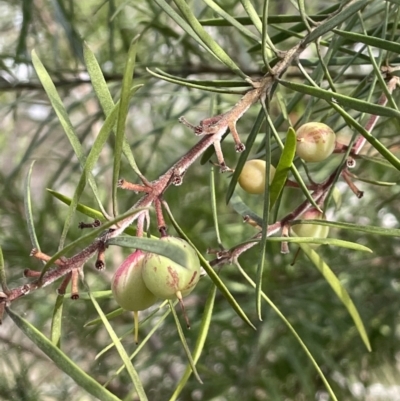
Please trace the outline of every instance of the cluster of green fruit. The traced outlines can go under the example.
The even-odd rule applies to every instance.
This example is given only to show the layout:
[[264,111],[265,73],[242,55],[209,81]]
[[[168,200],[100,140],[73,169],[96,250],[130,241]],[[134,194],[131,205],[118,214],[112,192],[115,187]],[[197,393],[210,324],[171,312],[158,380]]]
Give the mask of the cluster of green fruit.
[[[336,140],[336,134],[330,127],[325,124],[317,122],[311,122],[301,126],[296,132],[297,145],[296,148],[296,154],[306,162],[319,162],[324,160],[332,154],[335,148]],[[267,166],[265,160],[254,159],[246,162],[238,179],[239,185],[247,192],[251,194],[263,194],[265,190]],[[300,224],[293,226],[292,230],[296,236],[303,237],[326,238],[329,232],[329,227],[309,224]],[[298,218],[306,220],[317,219],[326,219],[317,209],[311,209]],[[275,167],[270,165],[268,169],[269,175],[269,182],[271,183],[275,174]]]
[[[168,299],[179,299],[180,301],[194,289],[200,278],[200,263],[195,250],[185,241],[179,238],[169,236],[159,239],[178,246],[183,250],[184,258],[177,263],[166,257],[157,254],[144,252],[138,249],[130,255],[126,259],[116,271],[112,280],[111,287],[113,295],[117,303],[124,309],[136,312],[144,310],[150,307],[159,299],[163,300]],[[135,326],[137,326],[137,314],[135,314]]]

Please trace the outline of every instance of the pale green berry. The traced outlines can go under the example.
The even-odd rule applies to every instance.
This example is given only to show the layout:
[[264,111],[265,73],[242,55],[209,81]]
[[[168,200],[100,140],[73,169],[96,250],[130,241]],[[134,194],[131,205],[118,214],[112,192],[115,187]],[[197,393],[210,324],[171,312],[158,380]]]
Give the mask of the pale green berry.
[[156,296],[146,287],[142,277],[142,268],[145,254],[140,250],[136,250],[135,252],[128,256],[118,269],[116,271],[112,279],[111,286],[113,295],[118,305],[127,310],[134,311],[139,311],[147,309],[154,304],[157,300]]
[[[294,234],[299,237],[327,238],[329,231],[329,226],[312,224],[297,224],[293,225],[291,229]],[[300,220],[326,220],[326,217],[322,214],[316,209],[312,208],[299,217]],[[308,244],[311,248],[315,249],[321,245],[319,244]]]
[[331,155],[335,148],[336,138],[336,134],[330,127],[325,124],[317,122],[312,122],[301,125],[296,132],[297,143],[296,150],[296,154],[306,162],[317,162],[325,160],[329,156]]
[[[246,162],[244,165],[240,175],[238,179],[239,185],[247,192],[251,194],[262,194],[265,192],[266,162],[263,160],[258,159],[254,159]],[[269,171],[270,183],[271,183],[274,177],[275,173],[275,166],[270,165]]]
[[147,287],[157,298],[164,299],[172,299],[181,298],[189,294],[195,287],[200,277],[200,263],[196,251],[185,241],[179,238],[167,236],[159,240],[175,244],[181,247],[184,251],[184,257],[179,264],[164,256],[152,253],[146,253],[143,263],[142,277]]

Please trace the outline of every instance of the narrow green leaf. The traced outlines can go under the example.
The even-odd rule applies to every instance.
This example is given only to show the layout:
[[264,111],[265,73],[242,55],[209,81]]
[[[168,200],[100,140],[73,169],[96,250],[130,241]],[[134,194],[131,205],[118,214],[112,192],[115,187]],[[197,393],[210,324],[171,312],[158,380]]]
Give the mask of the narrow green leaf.
[[67,216],[64,225],[61,237],[65,239],[71,224],[80,198],[83,192],[87,182],[106,142],[115,123],[119,109],[119,104],[117,104],[107,118],[93,144],[87,158],[79,181],[70,204]]
[[[201,355],[205,342],[207,338],[211,322],[217,287],[213,283],[208,295],[202,316],[201,324],[193,353],[193,359],[195,365],[197,363]],[[191,366],[188,366],[185,371],[169,401],[176,401],[179,395],[185,387],[188,380],[192,372]]]
[[51,332],[50,337],[51,341],[56,347],[61,348],[60,343],[61,345],[62,325],[62,319],[64,295],[58,295],[54,306],[51,325]]
[[125,136],[125,126],[129,108],[129,104],[131,93],[131,89],[135,64],[136,54],[139,36],[136,36],[132,41],[128,52],[123,79],[121,93],[120,104],[118,116],[115,145],[114,150],[114,158],[112,186],[112,198],[114,215],[118,215],[117,204],[117,184],[119,179],[121,159],[123,148],[123,144]]
[[142,384],[139,376],[137,372],[133,366],[129,357],[121,343],[118,337],[114,331],[111,325],[104,314],[96,299],[90,293],[89,287],[88,292],[90,295],[91,300],[104,325],[118,352],[121,358],[122,359],[130,377],[139,397],[140,401],[147,401],[148,399],[146,395]]
[[147,238],[143,237],[138,237],[126,236],[122,235],[115,238],[110,239],[107,243],[107,245],[115,245],[132,249],[140,249],[144,251],[158,254],[164,256],[173,261],[180,264],[186,259],[186,253],[184,249],[177,245],[169,242],[158,239]]
[[398,42],[394,42],[389,40],[379,38],[358,33],[343,31],[344,30],[335,29],[334,32],[339,35],[345,38],[354,42],[360,42],[377,48],[386,50],[398,54],[400,53],[400,45]]
[[[229,25],[230,25],[234,27],[240,32],[244,35],[253,40],[257,42],[260,42],[260,38],[251,31],[243,26],[237,19],[233,18],[230,14],[226,12],[216,3],[212,0],[203,0],[212,10],[223,18],[223,20],[226,20],[228,26]],[[202,22],[204,21],[200,21],[201,25],[206,25]]]
[[195,364],[185,337],[183,330],[176,312],[175,309],[173,302],[170,300],[168,300],[171,311],[177,328],[178,334],[180,338],[182,344],[190,366],[193,373],[196,378],[199,382],[200,384],[204,384],[203,383],[199,375],[195,366]]
[[[76,210],[89,217],[100,220],[100,222],[104,222],[106,220],[101,212],[80,203],[78,203],[76,207]],[[69,205],[71,204],[72,199],[66,196],[48,188],[46,190],[53,196],[57,199],[64,203],[64,204]],[[124,232],[130,235],[136,235],[136,230],[132,227],[127,227]]]
[[271,210],[283,189],[285,185],[293,160],[295,156],[296,146],[296,136],[295,131],[291,128],[289,128],[286,137],[285,145],[276,169],[275,175],[271,184],[269,194],[270,192],[270,207]]
[[[314,199],[303,180],[296,166],[292,163],[291,167],[291,171],[299,186],[305,196],[314,207],[318,210],[320,210],[320,208],[316,203]],[[283,143],[267,110],[265,110],[268,125],[269,125],[274,138],[278,145],[283,151],[284,147]]]
[[[121,315],[122,314],[126,312],[127,311],[121,308],[117,308],[117,309],[113,311],[108,313],[105,315],[108,320],[110,320]],[[83,327],[88,327],[94,325],[96,325],[102,322],[101,318],[97,318],[92,320],[91,320],[84,325]]]
[[243,321],[256,331],[255,327],[252,323],[224,283],[215,271],[186,235],[174,218],[168,206],[164,203],[165,209],[174,227],[180,236],[186,240],[196,251],[199,258],[202,266],[205,270],[212,281],[216,285],[233,309]]
[[399,184],[395,182],[386,182],[382,181],[372,180],[357,176],[353,174],[352,173],[351,177],[356,180],[367,183],[372,185],[388,187],[389,186],[394,186]]
[[309,244],[307,243],[318,244],[329,245],[341,247],[355,250],[368,252],[372,253],[373,251],[369,248],[363,245],[356,243],[342,240],[334,238],[325,238],[303,237],[268,237],[266,241],[277,242],[302,243]]
[[[89,207],[84,205],[80,203],[78,203],[76,209],[77,210],[85,215],[94,219],[97,219],[101,221],[105,221],[104,217],[101,212]],[[72,199],[58,192],[48,188],[46,188],[47,192],[48,192],[53,196],[62,202],[67,205],[71,205]]]
[[203,81],[197,81],[198,83],[180,78],[181,77],[175,77],[165,73],[161,69],[157,69],[158,73],[147,68],[146,69],[149,73],[155,77],[172,83],[190,88],[198,89],[202,90],[216,93],[235,94],[243,95],[244,91],[242,90],[234,90],[230,89],[222,88],[215,86],[203,84],[199,84]]
[[361,155],[357,155],[357,159],[360,159],[368,161],[374,163],[382,165],[386,167],[389,167],[393,169],[397,169],[393,166],[393,164],[389,162],[385,159],[381,157],[377,157],[360,154]]
[[[32,62],[39,78],[49,98],[50,102],[54,109],[72,147],[80,163],[81,167],[84,167],[84,157],[83,150],[77,135],[75,132],[66,110],[53,82],[52,81],[50,76],[34,50],[32,52]],[[91,175],[88,179],[99,206],[104,214],[105,213],[98,195],[97,187],[92,176]],[[59,249],[63,247],[66,236],[64,231],[64,236],[60,236]],[[67,221],[66,221],[65,225],[71,224]]]
[[121,401],[119,398],[112,394],[78,366],[38,330],[26,320],[7,307],[7,313],[14,322],[29,339],[52,360],[57,367],[73,379],[76,383],[90,394],[102,401]]
[[[174,0],[174,2],[181,12],[193,30],[207,47],[211,50],[215,57],[223,63],[235,73],[244,79],[248,78],[247,77],[234,62],[229,56],[217,43],[208,33],[202,26],[193,13],[191,7],[187,4],[185,0]],[[160,2],[156,0],[158,4]]]
[[[268,25],[274,24],[295,23],[301,23],[302,29],[298,30],[300,31],[304,30],[304,24],[301,16],[297,15],[291,15],[281,14],[279,15],[268,15],[267,21]],[[231,21],[225,18],[215,18],[203,19],[199,21],[204,26],[231,26]],[[313,20],[317,22],[323,21],[329,17],[328,12],[331,13],[337,9],[339,5],[336,5],[328,9],[324,10],[323,9],[321,14],[316,14],[308,16]],[[251,19],[246,16],[241,17],[235,17],[234,20],[244,26],[253,25]],[[260,16],[261,19],[264,16]]]
[[400,111],[390,108],[367,102],[334,92],[311,86],[279,79],[279,83],[297,92],[303,93],[332,102],[339,104],[337,105],[348,107],[368,114],[396,118],[400,119]]
[[24,204],[25,216],[27,223],[28,230],[31,242],[33,248],[40,250],[40,246],[37,238],[34,223],[33,212],[32,208],[31,197],[30,185],[32,172],[35,161],[33,161],[30,166],[28,173],[25,180],[24,189]]
[[210,170],[210,193],[211,197],[210,198],[212,213],[214,225],[217,241],[220,246],[222,246],[222,244],[219,229],[218,219],[217,200],[216,194],[215,179],[215,170],[213,166],[212,166]]
[[240,0],[241,3],[245,11],[249,17],[252,23],[256,30],[260,33],[262,33],[262,23],[260,18],[253,5],[250,1],[251,0]]
[[[101,69],[97,61],[95,56],[85,42],[84,49],[84,54],[86,66],[91,79],[92,84],[101,106],[107,118],[114,108],[114,103]],[[125,137],[124,136],[123,148],[123,152],[127,159],[131,167],[140,178],[142,176],[136,163],[130,147]],[[131,88],[131,97],[139,88],[143,85],[138,85]]]
[[355,231],[365,232],[365,233],[381,235],[385,236],[389,236],[400,237],[400,229],[388,228],[379,227],[375,226],[361,225],[350,223],[329,221],[327,220],[294,220],[290,225],[301,224],[307,224],[322,225]]
[[358,311],[345,288],[331,269],[319,255],[307,245],[300,243],[300,247],[310,260],[314,264],[324,277],[333,290],[344,305],[352,318],[361,338],[369,352],[371,351],[371,347],[365,328]]
[[[308,348],[294,328],[282,313],[279,309],[267,295],[262,291],[262,297],[270,306],[288,328],[303,349],[318,373],[327,390],[334,401],[338,401],[329,383],[324,374],[312,355]],[[256,287],[255,283],[240,265],[239,263],[236,263],[239,271],[254,289]]]
[[100,67],[94,54],[89,47],[85,41],[83,49],[86,67],[88,72],[94,89],[101,106],[106,112],[106,117],[110,113],[114,106],[114,103],[111,94],[109,90],[102,71]]
[[[149,340],[153,334],[154,334],[171,312],[171,308],[169,308],[160,319],[153,326],[144,339],[137,346],[134,352],[129,356],[130,360],[133,360],[136,355],[142,350]],[[122,365],[108,381],[103,385],[107,387],[109,383],[125,369],[125,365]],[[97,355],[96,354],[96,359],[98,359],[100,355],[104,353],[109,347],[107,347]],[[167,302],[166,300],[160,307],[166,304]],[[133,333],[130,329],[129,334]],[[153,317],[153,314],[149,315]]]
[[[2,290],[6,293],[10,292],[9,291],[7,284],[5,270],[4,258],[3,255],[2,249],[0,246],[0,284],[2,288]],[[1,322],[1,317],[0,320]]]
[[370,0],[361,0],[357,1],[350,1],[347,5],[343,7],[341,11],[333,16],[322,23],[316,28],[308,35],[306,37],[304,41],[304,45],[305,45],[317,39],[326,33],[330,32],[337,26],[343,22],[363,8]]

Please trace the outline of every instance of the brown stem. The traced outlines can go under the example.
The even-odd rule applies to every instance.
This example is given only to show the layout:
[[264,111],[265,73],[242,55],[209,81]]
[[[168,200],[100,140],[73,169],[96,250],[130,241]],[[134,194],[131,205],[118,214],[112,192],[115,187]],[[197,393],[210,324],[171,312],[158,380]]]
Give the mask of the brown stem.
[[61,295],[65,295],[66,291],[67,288],[70,282],[72,277],[72,273],[70,271],[64,278],[62,282],[57,291],[58,294]]
[[72,270],[71,275],[71,298],[72,300],[76,300],[79,299],[79,268],[76,268]]

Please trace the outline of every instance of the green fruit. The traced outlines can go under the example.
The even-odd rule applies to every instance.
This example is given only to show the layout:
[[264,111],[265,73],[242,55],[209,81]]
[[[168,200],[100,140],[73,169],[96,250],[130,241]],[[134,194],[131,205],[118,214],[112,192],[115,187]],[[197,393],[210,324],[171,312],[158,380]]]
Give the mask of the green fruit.
[[317,122],[311,122],[301,126],[296,133],[297,143],[296,150],[296,154],[306,162],[317,162],[325,160],[329,156],[331,155],[335,148],[336,138],[336,134],[330,127],[325,124]]
[[[296,236],[301,237],[326,238],[329,233],[329,226],[318,225],[314,224],[297,224],[292,227],[292,231]],[[326,220],[326,217],[320,213],[317,209],[313,208],[313,209],[309,210],[299,217],[299,219],[304,220]],[[319,244],[308,244],[311,248],[315,249],[321,245]]]
[[170,299],[181,298],[187,295],[193,290],[200,278],[200,263],[195,250],[185,241],[179,238],[167,236],[160,240],[179,245],[185,252],[185,256],[179,264],[166,257],[156,254],[146,253],[143,263],[142,275],[144,282],[149,290],[156,296],[161,299]]
[[[255,160],[250,160],[245,163],[238,179],[239,185],[247,192],[251,194],[263,194],[265,190],[266,164],[265,160],[253,159]],[[270,183],[271,183],[274,177],[275,173],[275,166],[270,165],[269,171]]]
[[127,258],[116,271],[112,279],[111,287],[113,295],[117,303],[124,309],[132,311],[139,311],[147,309],[154,304],[157,300],[156,296],[146,287],[142,277],[142,267],[145,254],[140,250],[136,250],[136,251],[127,257]]

